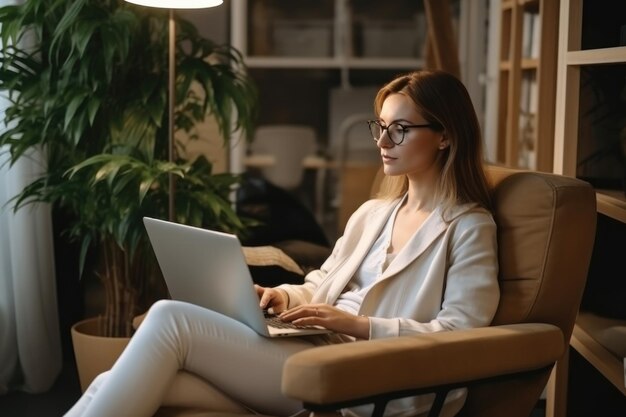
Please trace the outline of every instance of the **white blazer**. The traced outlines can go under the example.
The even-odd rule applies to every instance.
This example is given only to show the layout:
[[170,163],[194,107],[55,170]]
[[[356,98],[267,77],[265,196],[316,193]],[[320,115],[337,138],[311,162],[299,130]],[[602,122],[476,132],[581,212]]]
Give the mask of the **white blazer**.
[[[466,204],[455,207],[444,214],[437,208],[427,219],[364,297],[359,313],[370,317],[370,339],[484,326],[489,325],[495,314],[499,301],[496,226],[490,213],[474,204]],[[334,303],[354,274],[378,237],[399,200],[368,200],[353,214],[347,224],[344,235],[338,240],[330,256],[319,269],[306,274],[304,285],[280,285],[289,294],[289,307],[309,303]]]

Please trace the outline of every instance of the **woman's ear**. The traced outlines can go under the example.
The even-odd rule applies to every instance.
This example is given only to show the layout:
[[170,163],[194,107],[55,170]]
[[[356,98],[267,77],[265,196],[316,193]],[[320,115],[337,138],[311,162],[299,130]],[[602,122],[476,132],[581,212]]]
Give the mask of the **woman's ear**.
[[442,150],[443,150],[449,147],[449,142],[447,138],[443,134],[441,141],[439,145],[439,149]]

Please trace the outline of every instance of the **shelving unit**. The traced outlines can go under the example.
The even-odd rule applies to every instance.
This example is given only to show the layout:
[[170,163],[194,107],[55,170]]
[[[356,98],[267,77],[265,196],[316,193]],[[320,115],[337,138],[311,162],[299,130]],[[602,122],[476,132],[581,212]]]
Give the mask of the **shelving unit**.
[[[340,219],[370,196],[368,192],[348,203],[341,200],[346,188],[341,179],[350,177],[343,172],[346,147],[350,149],[350,165],[360,170],[365,166],[372,170],[371,178],[380,164],[379,153],[369,139],[365,119],[373,117],[373,99],[378,88],[400,73],[423,68],[439,68],[461,75],[459,57],[463,55],[466,72],[474,74],[478,67],[479,54],[459,53],[458,30],[461,25],[476,38],[484,40],[484,7],[479,7],[478,2],[465,2],[458,0],[396,0],[389,2],[374,0],[231,0],[231,42],[243,55],[246,66],[260,90],[260,112],[258,124],[301,124],[311,126],[316,130],[321,154],[334,163],[329,172],[328,200]],[[246,151],[244,141],[233,140],[238,145],[230,151],[230,169],[234,172],[244,172]],[[345,124],[357,115],[363,119],[348,129]],[[475,103],[482,103],[482,96],[476,96]],[[336,228],[343,229],[339,218]],[[368,181],[362,175],[359,181]]]
[[[557,98],[555,112],[554,173],[586,179],[596,187],[598,212],[626,225],[626,197],[623,189],[603,189],[605,184],[616,184],[620,182],[612,159],[620,149],[605,147],[619,138],[613,136],[614,130],[602,130],[614,111],[621,113],[626,104],[606,99],[608,93],[600,87],[603,81],[609,81],[609,95],[626,89],[626,45],[626,5],[622,2],[594,2],[579,0],[561,0],[557,84]],[[571,346],[602,374],[618,390],[626,396],[626,384],[623,358],[616,356],[598,337],[602,332],[603,319],[589,311],[581,311],[572,335]],[[554,394],[549,400],[547,415],[565,416],[567,369],[561,363],[553,386]],[[626,321],[610,321],[611,325],[626,326]],[[606,110],[601,117],[594,117],[593,113],[599,109]],[[621,119],[621,129],[625,128],[626,119]]]
[[508,166],[551,172],[553,156],[554,108],[555,96],[556,62],[558,15],[558,0],[502,0],[500,6],[500,34],[498,80],[497,155],[497,161]]
[[[399,18],[391,19],[392,10],[382,8],[373,1],[356,3],[345,0],[300,1],[296,3],[282,0],[263,0],[252,2],[245,0],[233,0],[232,35],[233,42],[243,54],[248,68],[307,68],[344,69],[342,76],[349,77],[348,70],[361,68],[374,69],[413,69],[424,67],[423,48],[426,38],[425,13],[421,2],[407,1],[397,2],[395,9],[404,9]],[[387,31],[388,40],[397,42],[385,44],[385,39],[376,36]],[[342,80],[345,84],[351,81],[347,78]]]
[[[300,123],[314,126],[324,147],[334,140],[331,136],[329,94],[330,89],[351,89],[363,87],[378,87],[399,73],[426,67],[452,69],[454,73],[464,72],[474,76],[476,80],[465,80],[474,93],[478,112],[483,101],[476,71],[481,58],[462,49],[458,54],[454,52],[467,45],[449,34],[461,28],[472,33],[472,39],[484,39],[485,25],[485,9],[479,5],[458,0],[399,0],[387,3],[374,0],[300,0],[296,2],[285,0],[231,0],[231,42],[242,54],[247,67],[261,89],[261,111],[259,123]],[[294,106],[293,102],[309,99],[308,114],[304,112],[305,106]],[[230,162],[234,171],[241,170],[241,161],[236,158]],[[371,111],[371,103],[364,103],[365,111]],[[463,57],[462,68],[459,63],[459,56]],[[359,108],[354,108],[355,113],[364,112]]]
[[[231,42],[243,55],[246,65],[259,87],[261,95],[261,112],[258,124],[289,123],[310,125],[316,129],[322,152],[332,156],[337,141],[336,122],[332,119],[336,113],[331,103],[333,90],[374,89],[398,73],[424,67],[427,36],[426,13],[423,1],[401,0],[386,5],[374,0],[357,1],[341,0],[300,0],[296,2],[285,0],[231,0]],[[231,170],[239,173],[243,170],[242,162],[245,145],[231,151]],[[358,94],[358,104],[349,110],[354,113],[371,112],[372,96],[364,101]],[[459,0],[449,0],[453,3],[459,8]],[[298,105],[304,100],[308,102],[307,106]]]

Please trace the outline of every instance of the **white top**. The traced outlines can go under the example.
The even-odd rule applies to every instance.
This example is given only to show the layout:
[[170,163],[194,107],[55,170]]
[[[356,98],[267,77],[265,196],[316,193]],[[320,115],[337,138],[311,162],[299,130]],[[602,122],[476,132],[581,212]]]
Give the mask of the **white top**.
[[393,227],[399,209],[406,199],[406,196],[399,200],[391,215],[385,225],[379,236],[364,259],[354,276],[346,286],[344,291],[338,298],[335,304],[336,307],[344,311],[357,315],[365,295],[372,286],[381,278],[383,273],[392,262],[397,254],[388,253],[391,242]]

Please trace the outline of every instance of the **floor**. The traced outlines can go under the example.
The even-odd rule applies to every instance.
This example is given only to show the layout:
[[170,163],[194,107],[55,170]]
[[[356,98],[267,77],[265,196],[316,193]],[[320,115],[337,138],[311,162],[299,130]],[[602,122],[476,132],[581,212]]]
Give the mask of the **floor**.
[[72,405],[80,397],[80,387],[75,366],[72,360],[67,362],[64,366],[55,384],[48,392],[40,394],[29,394],[17,392],[11,393],[0,397],[0,416],[5,417],[61,417]]

